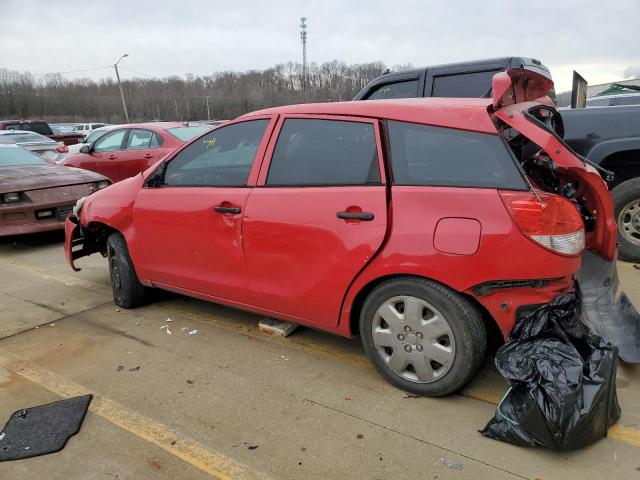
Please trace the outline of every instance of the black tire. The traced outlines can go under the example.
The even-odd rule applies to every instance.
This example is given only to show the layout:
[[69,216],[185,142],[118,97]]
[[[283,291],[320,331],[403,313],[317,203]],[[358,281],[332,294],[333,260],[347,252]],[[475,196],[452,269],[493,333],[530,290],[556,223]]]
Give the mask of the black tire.
[[[640,201],[640,178],[633,178],[620,184],[613,189],[612,193],[615,215],[618,228],[619,254],[619,259],[634,262],[640,262],[640,213],[639,209]],[[633,208],[630,213],[629,207]]]
[[[371,362],[381,375],[392,384],[411,393],[424,396],[442,396],[454,393],[466,385],[483,362],[487,345],[487,334],[485,325],[478,309],[460,294],[434,281],[413,277],[400,277],[380,283],[366,298],[360,316],[360,333],[364,349]],[[418,380],[418,370],[411,363],[401,375],[393,370],[389,364],[397,347],[403,356],[422,360],[427,366],[420,367],[421,372],[444,372],[428,382]],[[408,318],[404,314],[404,300],[424,307],[425,303],[434,308],[420,309],[415,331],[406,331]],[[402,329],[388,325],[378,312],[384,305],[387,310],[392,304],[403,317],[400,324]],[[442,317],[449,328],[448,333],[438,337],[439,333],[429,333],[426,326],[437,317]],[[452,359],[444,364],[437,363],[427,352],[440,345],[447,349]],[[394,341],[398,346],[382,347],[374,342],[374,328],[378,340],[381,332],[385,337],[385,341]],[[393,304],[399,297],[404,297],[399,303]],[[404,355],[409,347],[414,349]],[[401,336],[403,341],[395,341]],[[405,378],[413,375],[417,378]],[[386,337],[390,331],[392,336]]]
[[142,285],[139,281],[129,254],[125,239],[120,233],[112,233],[107,240],[107,248],[109,268],[113,297],[115,304],[123,308],[131,309],[142,305],[146,303],[148,298],[149,289]]

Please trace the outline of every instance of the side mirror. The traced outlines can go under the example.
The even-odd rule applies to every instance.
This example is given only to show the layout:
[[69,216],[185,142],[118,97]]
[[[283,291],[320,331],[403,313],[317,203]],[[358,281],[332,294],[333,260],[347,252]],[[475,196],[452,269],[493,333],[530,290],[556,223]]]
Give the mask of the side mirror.
[[79,151],[86,154],[90,153],[90,145],[83,145],[80,149]]

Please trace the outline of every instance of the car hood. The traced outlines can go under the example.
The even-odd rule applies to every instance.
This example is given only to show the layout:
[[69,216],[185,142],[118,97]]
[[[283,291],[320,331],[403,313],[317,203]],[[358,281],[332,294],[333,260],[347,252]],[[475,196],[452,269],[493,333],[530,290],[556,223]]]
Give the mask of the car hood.
[[78,184],[106,180],[106,177],[96,173],[81,169],[56,165],[16,165],[14,166],[0,166],[0,193],[30,190],[57,186]]

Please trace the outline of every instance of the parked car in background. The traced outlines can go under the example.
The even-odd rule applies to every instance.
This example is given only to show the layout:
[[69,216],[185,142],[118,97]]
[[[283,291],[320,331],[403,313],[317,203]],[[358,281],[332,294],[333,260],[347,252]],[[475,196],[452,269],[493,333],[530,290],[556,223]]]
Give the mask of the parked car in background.
[[85,137],[91,133],[94,130],[98,128],[104,127],[106,125],[103,123],[86,123],[82,124],[77,124],[73,127],[72,132],[80,134]]
[[640,92],[638,93],[618,94],[598,96],[587,98],[586,105],[588,107],[611,106],[636,105],[640,105]]
[[164,122],[160,123],[145,123],[125,125],[121,125],[111,130],[89,145],[83,145],[78,153],[68,155],[64,161],[64,165],[86,169],[100,173],[108,178],[114,183],[138,174],[181,146],[186,142],[210,129],[208,126],[186,126],[181,123]]
[[40,157],[48,163],[60,163],[66,156],[68,152],[68,147],[61,142],[58,142],[37,133],[33,132],[17,130],[0,130],[0,144],[14,144],[32,152]]
[[[579,109],[560,109],[561,115],[556,118],[559,133],[573,150],[586,158],[595,165],[613,173],[613,178],[607,181],[612,192],[620,242],[620,259],[640,262],[640,105],[633,106],[640,97],[634,93],[624,93],[605,99],[606,103],[619,106]],[[397,72],[389,72],[374,80],[355,96],[353,100],[364,100],[417,97],[490,97],[492,93],[491,78],[497,72],[517,68],[539,73],[550,78],[549,70],[538,60],[520,57],[501,58],[427,67]],[[594,106],[600,97],[593,97],[588,106]]]
[[82,135],[75,133],[54,133],[50,126],[46,122],[38,120],[5,120],[0,122],[0,130],[18,130],[35,132],[45,136],[53,140],[59,141],[67,145],[75,144],[84,137]]
[[109,185],[110,181],[103,176],[92,172],[56,165],[49,164],[35,154],[16,145],[0,144],[0,236],[41,232],[63,228],[65,219],[78,199],[86,196]]
[[68,146],[69,151],[68,153],[70,154],[79,152],[83,145],[90,145],[107,132],[111,130],[120,126],[121,125],[108,125],[94,129],[89,135],[88,135],[81,140],[78,144]]
[[[552,129],[557,113],[547,98],[540,102],[525,100],[543,97],[554,84],[548,77],[526,69],[514,69],[493,76],[493,99],[412,99],[296,105],[273,108],[245,115],[204,134],[144,172],[87,198],[67,221],[65,248],[72,268],[76,259],[97,251],[107,256],[115,304],[128,309],[143,304],[152,286],[253,311],[347,336],[359,333],[364,349],[376,369],[393,385],[421,395],[443,396],[464,387],[482,363],[488,339],[483,314],[507,336],[517,319],[575,287],[575,277],[579,274],[581,290],[588,296],[594,282],[602,290],[603,270],[615,270],[616,232],[610,193],[599,174],[568,148]],[[607,305],[606,287],[597,302],[606,308],[606,323],[627,331],[617,314],[638,316],[629,303]],[[629,339],[614,337],[622,359],[637,362],[636,338]],[[599,313],[592,308],[585,313],[598,326]],[[550,179],[563,187],[559,192],[548,183]]]

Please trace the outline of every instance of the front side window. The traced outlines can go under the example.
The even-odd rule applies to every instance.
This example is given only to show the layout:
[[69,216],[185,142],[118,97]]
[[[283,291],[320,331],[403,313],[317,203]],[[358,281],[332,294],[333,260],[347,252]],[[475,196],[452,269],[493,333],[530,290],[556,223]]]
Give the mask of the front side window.
[[95,141],[102,136],[108,131],[104,130],[97,130],[97,129],[93,131],[85,138],[84,143],[90,144]]
[[215,130],[199,138],[176,155],[167,165],[164,178],[164,184],[170,186],[245,186],[247,181],[255,156],[268,124],[269,119],[260,119],[233,124]]
[[498,135],[494,135],[404,122],[388,121],[387,125],[394,183],[398,185],[419,185],[498,188],[522,190],[527,187],[508,149]]
[[94,151],[98,152],[107,151],[114,151],[121,150],[121,146],[126,132],[125,130],[119,130],[108,134],[103,137],[95,143]]
[[357,185],[380,184],[381,180],[378,162],[374,125],[370,123],[313,119],[286,119],[281,131],[272,158],[267,179],[267,185],[284,186],[341,185]]
[[418,79],[415,80],[405,81],[383,85],[369,95],[368,100],[390,99],[399,98],[412,98],[418,96]]
[[154,132],[149,130],[135,129],[131,129],[129,135],[126,148],[128,150],[133,150],[155,148],[159,146],[159,143]]

